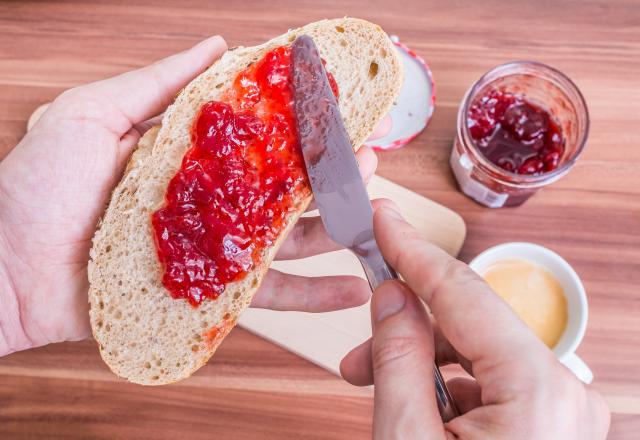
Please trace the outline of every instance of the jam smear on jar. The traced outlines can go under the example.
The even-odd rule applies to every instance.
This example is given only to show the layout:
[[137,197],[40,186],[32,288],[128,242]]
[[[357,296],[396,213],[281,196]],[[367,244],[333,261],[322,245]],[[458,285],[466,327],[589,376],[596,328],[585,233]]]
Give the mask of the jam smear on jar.
[[564,140],[561,128],[547,111],[519,95],[493,90],[472,103],[467,114],[467,123],[471,136],[478,148],[488,160],[505,170],[519,175],[538,175],[556,170],[564,153]]
[[241,280],[262,261],[265,248],[273,244],[285,226],[288,216],[294,211],[299,200],[311,193],[300,148],[295,119],[291,81],[291,49],[279,46],[238,74],[232,85],[219,100],[203,104],[192,126],[192,146],[185,155],[179,170],[169,183],[165,196],[165,204],[151,217],[158,256],[164,270],[162,282],[174,298],[185,298],[195,307],[206,298],[216,299],[228,283]]

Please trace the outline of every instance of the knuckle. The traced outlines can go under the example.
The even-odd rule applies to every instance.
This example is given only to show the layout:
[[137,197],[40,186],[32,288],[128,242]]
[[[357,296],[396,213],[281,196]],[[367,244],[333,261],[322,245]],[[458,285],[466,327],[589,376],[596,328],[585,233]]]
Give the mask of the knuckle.
[[[392,266],[398,270],[419,273],[426,275],[427,271],[419,270],[423,264],[422,259],[417,257],[420,255],[420,249],[424,246],[430,246],[417,230],[411,229],[403,234],[402,240],[398,242],[398,245],[394,245],[393,251],[389,256],[389,261]],[[403,245],[399,247],[399,243],[403,243]]]
[[88,86],[84,85],[74,87],[66,90],[55,99],[54,103],[64,106],[75,107],[79,105],[83,105],[91,101],[91,93],[87,90]]
[[52,104],[52,109],[55,116],[62,120],[78,121],[99,120],[103,117],[104,113],[105,103],[100,100],[98,95],[90,92],[89,86],[79,86],[67,90],[57,97]]
[[409,361],[417,358],[422,346],[421,341],[413,337],[404,337],[398,336],[385,339],[382,341],[374,339],[374,343],[372,351],[372,356],[373,368],[377,371],[388,368],[394,367],[402,362]]
[[459,260],[454,258],[449,258],[445,264],[442,280],[452,279],[461,280],[475,278],[474,274],[469,268],[466,264]]
[[56,101],[64,101],[64,102],[77,100],[85,95],[86,86],[82,85],[74,87],[68,89],[63,92],[57,97]]
[[440,271],[435,273],[435,277],[429,280],[431,287],[431,294],[430,301],[435,301],[436,296],[438,296],[444,286],[448,283],[454,282],[456,285],[475,286],[475,283],[479,281],[484,283],[465,263],[455,258],[448,258],[443,264]]

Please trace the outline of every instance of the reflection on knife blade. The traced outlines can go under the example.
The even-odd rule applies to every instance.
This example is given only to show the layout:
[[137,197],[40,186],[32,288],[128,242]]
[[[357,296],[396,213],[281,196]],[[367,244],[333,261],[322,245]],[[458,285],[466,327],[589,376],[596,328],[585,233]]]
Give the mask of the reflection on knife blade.
[[326,148],[325,138],[330,133],[326,131],[322,133],[321,115],[333,112],[339,113],[335,99],[331,101],[328,97],[327,89],[328,80],[322,80],[326,75],[325,69],[320,62],[314,60],[321,60],[318,51],[310,37],[302,36],[294,42],[292,53],[293,63],[293,81],[295,89],[295,109],[297,114],[304,114],[305,118],[298,118],[298,129],[300,137],[304,141],[305,157],[310,165],[316,165],[319,161]]
[[372,224],[372,210],[368,195],[364,186],[350,140],[342,119],[336,99],[333,93],[317,49],[309,36],[301,36],[294,41],[292,48],[294,103],[302,151],[310,181],[323,222],[330,237],[338,243],[351,248],[357,243],[373,239]]

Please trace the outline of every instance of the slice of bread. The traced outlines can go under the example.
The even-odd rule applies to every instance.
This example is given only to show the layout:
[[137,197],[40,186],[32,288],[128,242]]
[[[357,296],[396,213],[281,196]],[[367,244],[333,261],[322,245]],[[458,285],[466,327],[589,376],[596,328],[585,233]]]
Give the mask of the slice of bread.
[[228,51],[215,64],[185,87],[164,115],[161,127],[150,130],[141,140],[129,163],[122,179],[113,192],[110,203],[94,237],[88,270],[91,325],[103,359],[115,374],[136,383],[154,385],[173,382],[186,378],[205,363],[235,324],[240,314],[249,305],[281,243],[310,202],[310,196],[297,201],[295,213],[291,215],[284,230],[273,247],[266,249],[261,267],[257,267],[242,280],[227,285],[224,293],[216,300],[207,299],[198,307],[193,307],[185,299],[173,299],[161,283],[162,271],[155,248],[150,217],[164,202],[164,196],[168,183],[179,168],[184,154],[191,146],[190,130],[196,114],[203,103],[218,99],[241,71],[275,47],[290,44],[298,35],[307,34],[313,38],[329,72],[334,75],[340,91],[339,106],[354,149],[360,146],[388,110],[399,92],[402,81],[402,66],[393,44],[379,26],[359,19],[343,18],[317,22],[288,32],[260,46],[235,48]]

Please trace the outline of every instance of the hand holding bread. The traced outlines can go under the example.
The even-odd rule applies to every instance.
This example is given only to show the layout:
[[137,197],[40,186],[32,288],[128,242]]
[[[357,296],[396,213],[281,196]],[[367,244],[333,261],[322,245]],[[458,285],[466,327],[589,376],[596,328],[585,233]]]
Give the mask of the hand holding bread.
[[[0,270],[2,277],[3,324],[8,323],[0,338],[0,355],[53,342],[83,339],[90,335],[86,295],[88,288],[86,262],[95,228],[111,195],[112,189],[122,174],[132,151],[140,144],[131,165],[153,144],[159,128],[148,129],[160,122],[155,116],[163,111],[185,85],[219,57],[227,48],[221,37],[213,37],[186,51],[139,70],[106,80],[69,90],[56,99],[33,128],[0,165],[0,253]],[[285,310],[324,311],[359,305],[368,299],[369,293],[365,282],[357,279],[341,277],[311,279],[291,276],[272,271],[266,275],[262,287],[253,299],[253,306]],[[292,231],[288,240],[283,241],[278,255],[282,258],[296,258],[335,249],[326,236],[319,221],[303,219]],[[365,179],[374,173],[376,162],[375,155],[367,148],[357,154]],[[112,315],[111,320],[125,319],[125,311]],[[144,320],[152,328],[154,316]]]

